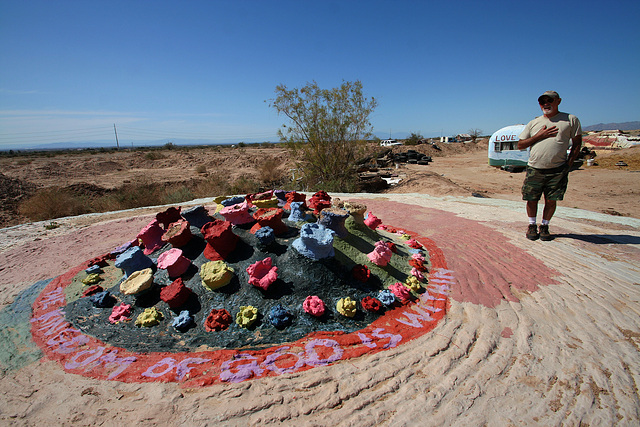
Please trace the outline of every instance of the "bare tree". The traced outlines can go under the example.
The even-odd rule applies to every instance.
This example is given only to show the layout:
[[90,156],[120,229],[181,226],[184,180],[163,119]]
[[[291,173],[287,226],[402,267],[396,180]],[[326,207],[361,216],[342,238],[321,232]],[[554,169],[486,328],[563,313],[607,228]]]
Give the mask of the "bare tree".
[[473,142],[474,142],[478,139],[477,138],[481,136],[483,132],[481,129],[470,129],[468,132],[471,137]]

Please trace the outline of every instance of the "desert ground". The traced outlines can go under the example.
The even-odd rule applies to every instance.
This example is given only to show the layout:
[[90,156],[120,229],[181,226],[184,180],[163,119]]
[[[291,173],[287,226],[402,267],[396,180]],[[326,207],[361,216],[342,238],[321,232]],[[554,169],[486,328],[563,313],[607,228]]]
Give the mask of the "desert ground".
[[[57,219],[57,228],[46,229],[50,221],[32,222],[13,218],[13,225],[0,229],[0,312],[3,346],[14,350],[0,354],[0,420],[9,425],[111,425],[134,424],[257,425],[262,424],[343,425],[637,425],[640,421],[640,269],[640,192],[638,148],[597,154],[598,165],[571,172],[569,189],[552,222],[553,242],[530,242],[524,238],[526,220],[519,190],[524,175],[488,167],[485,143],[443,149],[428,166],[404,165],[393,171],[402,179],[400,184],[378,194],[337,194],[333,196],[363,203],[384,222],[418,232],[436,244],[447,264],[449,306],[445,318],[429,333],[385,351],[293,373],[201,387],[185,387],[175,382],[126,382],[92,379],[81,372],[67,373],[62,365],[33,350],[28,338],[28,320],[19,324],[18,313],[23,313],[29,290],[36,282],[52,279],[134,237],[162,206]],[[206,151],[181,152],[153,161],[138,153],[98,153],[88,159],[73,156],[37,159],[19,164],[16,159],[1,159],[3,176],[39,187],[85,183],[106,187],[136,180],[202,179],[201,174],[251,175],[262,180],[255,167],[267,156],[283,160],[282,174],[288,173],[286,151],[276,148],[259,148],[209,156]],[[216,206],[207,198],[183,205]],[[625,159],[628,168],[614,166],[618,159]]]
[[[152,183],[157,186],[170,188],[179,184],[193,187],[203,182],[209,185],[198,196],[213,196],[230,189],[224,188],[219,183],[249,182],[267,188],[284,185],[296,174],[290,154],[285,148],[271,144],[270,148],[248,146],[240,148],[220,147],[147,151],[69,152],[51,157],[47,156],[0,157],[0,226],[8,226],[31,221],[17,211],[18,204],[39,189],[54,187],[71,188],[77,193],[91,197],[119,187],[139,183]],[[412,149],[430,156],[435,160],[427,166],[400,164],[398,168],[389,170],[401,178],[400,183],[382,193],[417,193],[435,196],[462,196],[474,194],[482,197],[519,200],[523,173],[511,173],[487,165],[487,138],[476,143],[443,144],[439,151],[428,145],[393,147],[394,153]],[[568,191],[561,205],[616,215],[640,218],[640,146],[616,151],[597,150],[597,166],[583,166],[571,173]],[[371,154],[383,151],[371,143],[366,150]],[[627,167],[615,166],[620,159],[626,163]]]

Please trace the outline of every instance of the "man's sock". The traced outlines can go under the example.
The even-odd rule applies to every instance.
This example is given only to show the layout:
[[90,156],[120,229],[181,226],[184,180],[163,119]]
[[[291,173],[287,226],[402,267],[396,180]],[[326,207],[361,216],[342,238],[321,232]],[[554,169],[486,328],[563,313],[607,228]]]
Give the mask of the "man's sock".
[[551,221],[543,219],[541,223],[543,225],[549,225],[549,222]]
[[529,220],[529,224],[531,225],[535,225],[536,223],[536,217],[530,217],[528,218]]

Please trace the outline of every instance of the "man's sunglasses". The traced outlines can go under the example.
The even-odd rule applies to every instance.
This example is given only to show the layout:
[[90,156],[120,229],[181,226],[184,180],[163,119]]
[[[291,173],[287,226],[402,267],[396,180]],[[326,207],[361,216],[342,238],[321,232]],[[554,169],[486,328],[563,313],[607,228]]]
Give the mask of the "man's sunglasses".
[[542,97],[538,99],[540,105],[543,105],[549,103],[553,103],[555,99],[550,97]]

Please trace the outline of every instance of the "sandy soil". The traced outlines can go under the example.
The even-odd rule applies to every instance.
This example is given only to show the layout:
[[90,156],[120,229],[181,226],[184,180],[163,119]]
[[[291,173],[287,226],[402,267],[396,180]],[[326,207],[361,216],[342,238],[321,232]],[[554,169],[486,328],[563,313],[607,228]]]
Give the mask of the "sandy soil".
[[[474,194],[478,196],[511,200],[521,200],[521,188],[524,178],[524,173],[510,173],[487,165],[487,152],[478,151],[467,153],[435,158],[428,166],[412,165],[404,165],[397,173],[403,179],[400,184],[386,192],[393,193],[416,193],[440,196],[447,195],[464,196]],[[640,167],[616,167],[605,160],[609,158],[633,158],[640,157],[640,146],[622,151],[599,152],[597,158],[599,163],[605,163],[607,167],[595,166],[584,166],[570,173],[569,186],[564,200],[558,206],[572,207],[615,215],[640,218]]]
[[[554,218],[552,231],[558,236],[551,242],[530,242],[523,237],[523,208],[518,196],[523,174],[512,174],[486,166],[486,151],[478,150],[435,159],[429,166],[405,166],[397,171],[407,179],[387,194],[339,195],[360,200],[385,222],[420,231],[439,246],[456,281],[451,287],[450,307],[445,318],[430,334],[386,351],[298,373],[202,388],[184,388],[174,383],[129,383],[95,380],[81,375],[66,373],[57,362],[44,359],[13,369],[2,368],[0,376],[0,421],[10,425],[114,425],[131,424],[260,425],[264,424],[351,425],[637,425],[640,421],[640,220],[637,171],[587,168],[572,172],[566,200]],[[54,277],[132,237],[159,208],[61,219],[59,228],[46,230],[43,223],[29,223],[0,230],[0,303],[5,309],[36,281]],[[601,213],[616,210],[625,217]],[[12,326],[2,325],[10,334]]]

